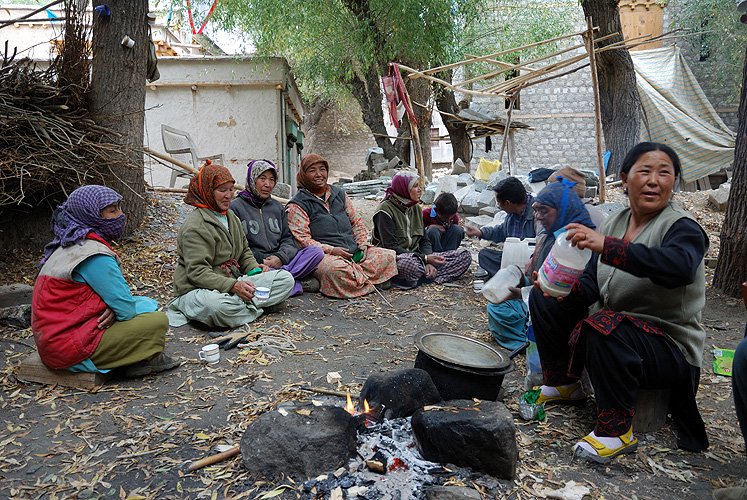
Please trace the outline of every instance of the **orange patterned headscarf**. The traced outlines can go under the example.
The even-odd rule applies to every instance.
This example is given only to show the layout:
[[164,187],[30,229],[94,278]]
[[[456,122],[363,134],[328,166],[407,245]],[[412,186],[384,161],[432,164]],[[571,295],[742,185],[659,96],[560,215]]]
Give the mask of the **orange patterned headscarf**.
[[321,191],[317,190],[317,189],[307,176],[306,173],[309,168],[314,165],[319,164],[323,165],[329,174],[329,166],[327,161],[319,155],[315,154],[309,154],[302,158],[297,175],[297,184],[313,194],[319,196],[323,195],[327,188],[326,184]]
[[225,215],[227,211],[221,211],[216,204],[213,192],[220,185],[227,182],[236,183],[229,170],[223,166],[215,165],[208,159],[198,172],[190,181],[188,192],[183,201],[190,205],[201,208],[207,208]]

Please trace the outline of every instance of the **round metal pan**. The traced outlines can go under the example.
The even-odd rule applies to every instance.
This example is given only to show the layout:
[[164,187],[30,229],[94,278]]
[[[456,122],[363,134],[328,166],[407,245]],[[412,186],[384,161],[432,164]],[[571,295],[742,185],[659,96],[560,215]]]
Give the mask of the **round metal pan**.
[[481,371],[501,371],[511,366],[511,360],[492,347],[482,342],[466,337],[450,333],[438,332],[416,334],[414,338],[415,345],[423,352],[437,361],[444,362],[459,367],[463,367]]

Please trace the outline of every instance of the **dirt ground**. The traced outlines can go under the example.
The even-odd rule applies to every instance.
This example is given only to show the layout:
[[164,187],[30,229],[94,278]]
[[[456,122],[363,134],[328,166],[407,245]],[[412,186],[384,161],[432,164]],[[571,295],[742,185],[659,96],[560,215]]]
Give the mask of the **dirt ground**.
[[[169,331],[166,351],[183,359],[183,366],[166,373],[135,380],[115,378],[94,392],[24,383],[15,376],[18,363],[35,348],[31,331],[0,326],[0,346],[6,357],[0,372],[0,498],[19,499],[113,498],[124,499],[190,499],[257,498],[283,484],[300,487],[289,478],[266,481],[248,476],[237,457],[190,473],[185,471],[185,463],[222,451],[221,445],[238,445],[243,431],[255,417],[282,401],[311,397],[300,385],[358,392],[369,374],[412,367],[417,352],[412,335],[427,331],[448,331],[472,337],[497,346],[489,335],[484,298],[472,291],[473,268],[461,280],[449,285],[432,285],[409,291],[393,290],[353,300],[334,300],[313,293],[289,299],[286,311],[261,318],[252,325],[250,341],[269,334],[282,336],[287,344],[283,349],[252,347],[222,351],[221,362],[213,367],[197,362],[197,350],[210,340],[206,331],[189,326]],[[570,481],[588,487],[593,499],[707,499],[714,487],[741,484],[747,474],[744,443],[735,416],[729,378],[712,374],[713,347],[734,349],[745,333],[745,312],[741,301],[723,296],[708,287],[703,320],[708,336],[698,401],[712,445],[706,453],[694,454],[675,449],[675,431],[669,423],[657,432],[639,435],[639,450],[604,467],[571,460],[570,446],[593,427],[593,402],[577,408],[550,409],[544,423],[526,422],[519,418],[517,401],[523,392],[524,356],[516,357],[516,369],[504,379],[505,403],[515,417],[520,456],[516,480],[491,482],[485,498],[514,499],[545,498],[547,490],[558,490]],[[171,278],[176,258],[175,236],[187,210],[177,195],[154,195],[143,229],[120,245],[125,275],[136,294],[152,296],[163,305],[171,298]],[[20,252],[0,259],[0,284],[32,283],[39,254]],[[700,217],[712,238],[719,233],[720,218],[706,207],[701,196],[687,195],[680,200]],[[343,377],[340,386],[327,383],[327,372],[337,372]],[[296,498],[298,492],[291,487],[277,497],[284,499]],[[455,476],[452,484],[487,484]],[[374,202],[355,202],[368,214]],[[328,400],[342,404],[341,397]]]

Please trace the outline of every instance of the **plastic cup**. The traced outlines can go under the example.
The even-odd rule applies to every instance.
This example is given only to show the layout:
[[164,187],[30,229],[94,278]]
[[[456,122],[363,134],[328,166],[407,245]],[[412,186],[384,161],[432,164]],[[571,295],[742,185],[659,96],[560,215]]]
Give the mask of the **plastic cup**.
[[219,345],[215,344],[208,344],[203,347],[198,353],[199,359],[209,364],[217,364],[220,359],[220,354]]
[[124,46],[128,48],[132,48],[134,46],[135,42],[134,40],[127,35],[125,35],[120,43]]
[[258,302],[263,302],[269,299],[270,291],[270,289],[266,287],[256,287],[255,289],[255,293],[254,295]]

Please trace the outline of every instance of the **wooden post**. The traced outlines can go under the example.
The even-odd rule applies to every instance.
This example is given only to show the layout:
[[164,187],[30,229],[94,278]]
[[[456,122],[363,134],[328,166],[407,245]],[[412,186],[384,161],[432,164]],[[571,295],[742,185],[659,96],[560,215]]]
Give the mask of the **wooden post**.
[[599,87],[597,75],[597,69],[594,48],[594,36],[592,20],[590,16],[587,19],[587,30],[583,36],[590,61],[590,70],[592,81],[593,94],[594,98],[597,159],[599,175],[599,203],[605,203],[606,195],[606,174],[604,166],[602,141],[603,137],[602,128]]
[[[499,162],[503,163],[503,154],[506,147],[509,134],[512,112],[516,98],[516,94],[512,92],[510,99],[509,108],[507,112],[507,116],[499,158]],[[509,161],[509,169],[508,174],[512,176],[512,166]]]

